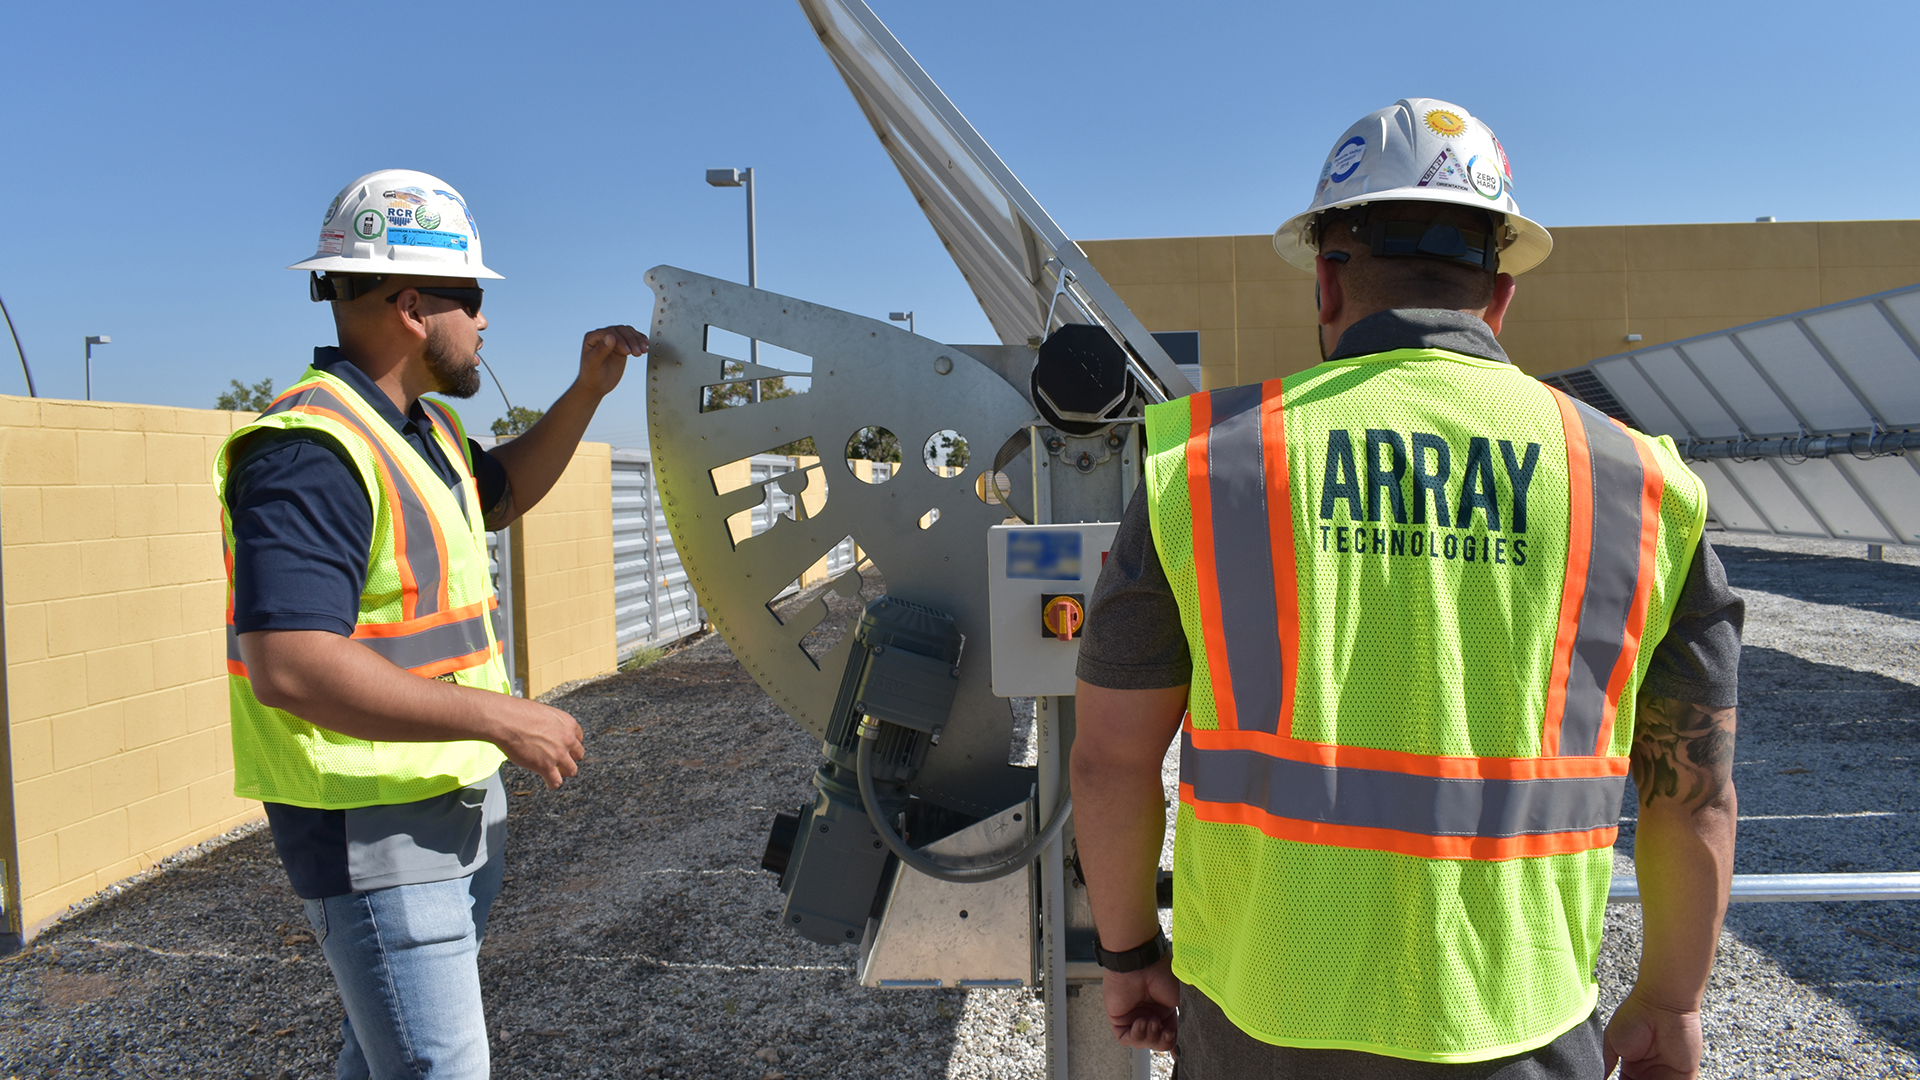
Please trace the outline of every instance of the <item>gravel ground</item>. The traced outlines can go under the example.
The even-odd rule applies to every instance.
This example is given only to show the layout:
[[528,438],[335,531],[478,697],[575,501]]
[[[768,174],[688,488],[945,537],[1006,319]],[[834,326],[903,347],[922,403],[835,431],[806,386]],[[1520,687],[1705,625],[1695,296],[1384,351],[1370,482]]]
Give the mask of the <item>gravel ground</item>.
[[[509,766],[513,803],[508,876],[481,959],[497,1075],[504,1077],[1042,1077],[1042,1014],[1034,995],[1022,990],[875,992],[851,983],[851,950],[819,947],[777,929],[778,890],[757,864],[770,815],[803,799],[818,748],[766,699],[717,638],[705,638],[647,668],[558,690],[550,699],[573,712],[589,733],[590,758],[579,777],[552,793]],[[264,832],[254,827],[211,842],[82,905],[0,968],[0,1076],[330,1077],[340,1012],[328,974]],[[1715,536],[1733,581],[1750,599],[1737,776],[1743,817],[1737,868],[1743,872],[1920,869],[1914,765],[1920,721],[1920,557],[1889,549],[1887,563],[1865,563],[1861,546],[1739,538]],[[1708,1003],[1706,1077],[1920,1077],[1920,903],[1739,906],[1730,917]],[[1607,1005],[1624,995],[1638,950],[1638,908],[1612,909],[1599,977]],[[856,607],[829,592],[836,616],[816,633],[834,634]],[[1619,864],[1630,869],[1631,829],[1624,829]]]

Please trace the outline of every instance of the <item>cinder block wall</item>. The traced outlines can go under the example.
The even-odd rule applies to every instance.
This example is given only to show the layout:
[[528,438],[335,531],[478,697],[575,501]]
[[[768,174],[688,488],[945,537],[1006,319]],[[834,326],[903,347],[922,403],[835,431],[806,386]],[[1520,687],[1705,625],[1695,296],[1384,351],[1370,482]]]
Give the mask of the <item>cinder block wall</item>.
[[535,697],[562,683],[615,670],[616,656],[610,445],[602,443],[582,443],[554,488],[513,527],[513,555],[516,607],[516,662],[526,694]]
[[233,797],[224,664],[224,583],[218,514],[209,475],[215,451],[231,430],[253,414],[0,396],[0,551],[7,665],[5,684],[22,925],[29,930],[74,902],[170,854],[260,815],[260,805]]
[[[1550,226],[1556,250],[1541,266],[1519,277],[1517,291],[1501,339],[1516,365],[1534,376],[1560,371],[1627,350],[1698,335],[1920,282],[1920,220],[1746,223],[1568,227]],[[1280,260],[1268,235],[1082,241],[1087,256],[1151,331],[1199,331],[1204,389],[1256,382],[1308,368],[1319,361],[1312,275]]]
[[[224,570],[210,464],[225,437],[254,413],[0,397],[0,593],[5,619],[5,752],[10,751],[14,849],[6,848],[5,814],[0,812],[0,855],[18,874],[0,873],[9,904],[29,934],[71,904],[188,846],[260,816],[260,804],[234,797],[225,669]],[[552,493],[515,530],[518,656],[531,693],[614,668],[610,448],[584,443]]]

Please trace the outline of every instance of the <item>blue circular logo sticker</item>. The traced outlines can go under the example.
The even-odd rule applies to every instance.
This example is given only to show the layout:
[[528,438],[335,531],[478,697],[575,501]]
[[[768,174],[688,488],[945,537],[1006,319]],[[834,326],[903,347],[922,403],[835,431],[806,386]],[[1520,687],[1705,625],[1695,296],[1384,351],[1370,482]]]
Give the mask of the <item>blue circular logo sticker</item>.
[[1342,144],[1336,151],[1331,160],[1331,172],[1328,178],[1335,183],[1344,182],[1353,175],[1364,156],[1366,144],[1364,137],[1354,136]]

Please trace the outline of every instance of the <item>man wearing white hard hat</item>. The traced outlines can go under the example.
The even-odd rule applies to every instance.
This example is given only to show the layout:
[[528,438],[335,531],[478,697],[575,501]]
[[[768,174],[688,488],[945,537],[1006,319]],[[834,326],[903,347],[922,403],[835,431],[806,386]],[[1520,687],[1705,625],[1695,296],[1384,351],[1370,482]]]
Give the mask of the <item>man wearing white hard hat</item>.
[[[1095,917],[1107,1013],[1122,1044],[1177,1051],[1179,1077],[1599,1078],[1619,1060],[1627,1077],[1692,1077],[1702,1056],[1700,1008],[1729,891],[1735,812],[1731,772],[1742,605],[1702,536],[1707,495],[1667,438],[1649,438],[1518,371],[1497,340],[1520,275],[1552,251],[1549,233],[1519,212],[1506,151],[1481,119],[1446,101],[1407,98],[1356,123],[1330,149],[1307,209],[1276,231],[1276,252],[1316,277],[1321,365],[1282,379],[1202,393],[1147,409],[1145,495],[1129,506],[1091,603],[1082,647],[1073,770],[1079,855]],[[1609,1023],[1601,1022],[1595,971],[1628,779],[1636,796],[1635,858],[1646,925],[1638,980]],[[1176,735],[1181,752],[1170,943],[1157,922],[1155,880],[1164,827],[1160,762]]]
[[309,271],[311,299],[331,302],[340,344],[316,349],[312,366],[255,421],[233,433],[215,463],[229,559],[228,661],[236,795],[264,802],[276,847],[335,977],[345,1008],[339,1077],[486,1077],[490,1068],[476,957],[503,870],[507,799],[499,768],[510,759],[557,789],[584,756],[580,726],[563,711],[515,696],[501,658],[506,626],[491,585],[486,537],[541,500],[567,465],[600,400],[619,383],[628,357],[646,352],[647,337],[628,325],[587,333],[575,382],[529,431],[489,452],[470,439],[447,398],[470,398],[479,387],[482,280],[502,277],[483,263],[479,230],[466,201],[447,182],[421,172],[388,169],[355,179],[327,207],[314,256],[292,268]]

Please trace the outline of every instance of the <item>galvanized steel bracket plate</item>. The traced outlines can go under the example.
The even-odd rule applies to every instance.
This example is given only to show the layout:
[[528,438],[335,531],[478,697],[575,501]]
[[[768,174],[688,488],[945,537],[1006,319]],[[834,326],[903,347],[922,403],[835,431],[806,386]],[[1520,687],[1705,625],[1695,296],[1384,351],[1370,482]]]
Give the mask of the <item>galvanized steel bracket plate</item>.
[[[657,296],[648,369],[648,421],[662,502],[676,547],[713,625],[766,692],[809,732],[822,737],[852,643],[851,633],[816,661],[800,642],[828,613],[819,599],[782,623],[768,602],[848,535],[886,579],[888,594],[950,613],[967,637],[956,704],[940,744],[931,751],[914,791],[951,808],[984,817],[1029,797],[1033,770],[1006,764],[1013,726],[1010,703],[991,694],[986,584],[987,530],[1009,517],[1006,505],[982,502],[975,490],[997,447],[1036,419],[1027,400],[1005,379],[958,348],[913,335],[890,324],[663,265],[646,274]],[[826,504],[813,513],[778,517],[770,530],[734,545],[726,519],[765,500],[765,484],[719,494],[712,470],[809,436],[823,453],[821,466],[770,481],[807,502],[824,483]],[[877,485],[857,480],[841,456],[851,436],[868,425],[889,429],[899,439],[903,460],[892,480]],[[778,375],[810,377],[810,392],[753,404],[701,412],[705,386]],[[709,326],[811,357],[810,372],[752,366],[707,350]],[[918,460],[921,448],[934,433],[951,429],[967,438],[972,459],[959,476],[940,477]],[[1008,467],[1014,505],[1032,506],[1030,468]],[[845,577],[836,583],[842,595],[855,596],[860,582]],[[931,509],[939,519],[921,527]]]
[[[1030,874],[1020,873],[981,883],[950,883],[903,869],[895,878],[883,916],[869,922],[857,974],[862,985],[878,988],[922,988],[1032,985],[1033,960]],[[1033,835],[1034,805],[1029,800],[928,845],[924,850],[949,861],[1006,852],[1026,842]]]

